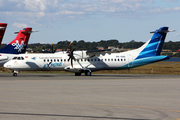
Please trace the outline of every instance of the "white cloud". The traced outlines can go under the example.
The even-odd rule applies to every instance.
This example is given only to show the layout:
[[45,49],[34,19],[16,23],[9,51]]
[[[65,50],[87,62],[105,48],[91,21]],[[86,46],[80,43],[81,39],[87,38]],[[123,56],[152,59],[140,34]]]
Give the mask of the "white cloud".
[[[0,0],[0,3],[2,3],[2,7],[0,7],[0,11],[4,16],[3,20],[4,19],[10,19],[13,21],[19,21],[24,23],[37,24],[42,25],[42,22],[47,21],[56,21],[61,20],[76,19],[80,19],[87,18],[92,16],[101,15],[113,17],[115,16],[122,17],[134,18],[135,17],[142,16],[153,15],[161,13],[165,14],[167,13],[176,12],[180,11],[180,7],[168,8],[169,7],[164,8],[153,6],[152,2],[156,2],[153,0],[100,0],[76,0],[78,1],[72,0],[19,0]],[[163,0],[171,2],[176,0]]]
[[165,13],[163,14],[168,13],[172,13],[180,11],[180,7],[176,7],[174,8],[166,8],[160,9],[162,8],[157,9],[153,9],[149,11],[152,13],[157,13],[155,14],[159,13],[157,14],[161,13]]
[[173,2],[177,2],[179,0],[165,0],[163,1]]
[[176,10],[174,11],[180,11],[180,7],[176,7],[172,9]]
[[15,22],[11,25],[14,27],[19,28],[23,28],[28,27],[28,25],[24,23],[19,23]]
[[180,33],[177,33],[173,36],[177,37],[180,37]]
[[25,5],[25,9],[32,11],[44,11],[46,8],[46,0],[26,0],[23,2]]

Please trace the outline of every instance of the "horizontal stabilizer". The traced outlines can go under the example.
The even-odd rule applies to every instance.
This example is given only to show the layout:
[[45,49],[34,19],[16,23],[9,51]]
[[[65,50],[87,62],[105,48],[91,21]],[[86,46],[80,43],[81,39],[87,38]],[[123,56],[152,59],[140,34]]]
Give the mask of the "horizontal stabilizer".
[[[175,32],[177,30],[160,30],[162,31],[157,31],[158,34],[159,33],[166,33],[171,32]],[[156,31],[151,31],[153,32],[149,32],[151,33],[155,33]]]
[[0,27],[0,30],[5,30],[7,28],[5,27]]
[[[25,31],[23,32],[20,33],[29,33],[38,32],[40,31]],[[14,32],[14,34],[18,34],[20,32]]]

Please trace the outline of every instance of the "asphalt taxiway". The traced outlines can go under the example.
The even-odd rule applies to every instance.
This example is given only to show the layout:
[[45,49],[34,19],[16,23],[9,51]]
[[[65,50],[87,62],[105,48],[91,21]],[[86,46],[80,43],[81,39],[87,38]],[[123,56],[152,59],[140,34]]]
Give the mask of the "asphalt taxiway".
[[0,73],[0,120],[25,120],[23,119],[30,120],[34,119],[39,120],[50,120],[48,119],[57,120],[86,120],[109,119],[132,120],[180,120],[180,75],[109,75],[97,74],[90,76],[74,76],[74,74],[24,74],[20,73],[17,77],[13,77],[11,73]]

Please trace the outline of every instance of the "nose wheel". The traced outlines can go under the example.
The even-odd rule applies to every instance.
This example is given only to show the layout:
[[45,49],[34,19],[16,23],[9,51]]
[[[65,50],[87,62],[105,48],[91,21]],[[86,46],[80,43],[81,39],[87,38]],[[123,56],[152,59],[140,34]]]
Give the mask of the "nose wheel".
[[18,72],[17,70],[12,71],[14,72],[13,75],[13,76],[17,76]]
[[17,73],[13,73],[13,76],[17,76]]

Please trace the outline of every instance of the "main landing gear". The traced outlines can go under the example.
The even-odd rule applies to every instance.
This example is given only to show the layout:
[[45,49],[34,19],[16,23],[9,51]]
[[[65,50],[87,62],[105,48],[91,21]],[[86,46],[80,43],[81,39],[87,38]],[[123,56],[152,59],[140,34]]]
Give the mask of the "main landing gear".
[[83,71],[79,73],[75,73],[75,76],[81,76],[82,72],[86,73],[85,74],[85,76],[91,76],[91,70],[87,70]]
[[91,71],[90,70],[86,70],[85,72],[85,76],[91,76]]

